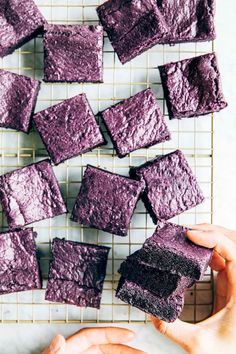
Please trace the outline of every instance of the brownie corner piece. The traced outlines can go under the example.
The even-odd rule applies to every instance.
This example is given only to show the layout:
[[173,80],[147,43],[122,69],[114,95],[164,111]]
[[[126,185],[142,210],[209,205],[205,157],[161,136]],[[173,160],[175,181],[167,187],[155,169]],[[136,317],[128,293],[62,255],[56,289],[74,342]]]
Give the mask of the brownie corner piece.
[[34,111],[36,103],[37,97],[40,87],[40,81],[26,77],[26,76],[17,74],[1,69],[0,70],[0,90],[1,94],[0,111],[0,127],[14,129],[28,133],[31,123],[31,117]]
[[175,216],[198,205],[204,201],[204,197],[196,179],[184,155],[179,149],[166,155],[159,156],[138,167],[131,170],[130,175],[145,182],[145,189],[142,195],[142,199],[154,223],[161,221],[170,219]]
[[168,129],[163,116],[159,107],[155,96],[152,90],[148,88],[125,100],[101,112],[102,117],[113,142],[117,153],[120,158],[124,157],[131,152],[140,148],[149,147],[162,142],[166,141],[170,139],[170,133]]
[[83,176],[82,183],[76,202],[73,209],[71,219],[76,222],[108,232],[116,235],[123,236],[127,236],[128,229],[133,212],[140,195],[143,189],[143,183],[135,180],[88,165]]
[[161,13],[158,8],[155,0],[144,0],[138,1],[108,0],[97,8],[97,12],[100,20],[122,64],[124,64],[142,53],[159,42],[168,31],[168,27]]
[[151,260],[153,256],[153,262],[162,270],[171,272],[181,274],[187,277],[190,277],[196,281],[202,279],[212,257],[213,250],[208,248],[197,245],[190,241],[186,236],[187,228],[171,223],[166,223],[162,228],[157,228],[153,235],[144,242],[142,257]]
[[50,265],[49,278],[47,285],[45,299],[51,301],[72,304],[82,307],[89,307],[100,308],[101,299],[106,270],[108,255],[110,248],[108,247],[95,245],[55,238],[52,247],[53,259]]
[[43,26],[46,21],[40,12],[38,8],[33,0],[2,0],[0,8],[0,25],[1,29],[0,40],[0,57],[3,57],[11,53],[25,43],[35,36],[41,30]]
[[7,219],[8,224],[11,229],[19,228],[34,222],[53,217],[67,212],[67,209],[61,194],[58,183],[51,165],[50,160],[44,160],[13,171],[1,176],[0,177],[0,201]]
[[167,300],[157,296],[151,292],[139,285],[135,283],[121,277],[118,286],[116,293],[116,297],[120,299],[120,300],[145,312],[167,322],[172,322],[176,320],[180,315],[183,309],[184,301],[184,297],[182,293],[182,295],[170,296]]
[[103,82],[103,28],[99,25],[51,25],[53,24],[44,26],[44,82]]
[[42,111],[34,115],[33,119],[37,129],[41,137],[52,160],[56,165],[68,159],[87,152],[101,145],[106,144],[96,120],[85,94],[80,94]]
[[159,67],[164,93],[170,118],[171,119],[177,118],[178,119],[198,116],[220,111],[227,106],[222,89],[220,74],[215,53],[210,53],[204,55],[167,64]]
[[9,231],[0,233],[0,295],[5,294],[22,291],[37,289],[41,289],[41,279],[36,252],[35,234],[32,229],[28,228],[29,229]]

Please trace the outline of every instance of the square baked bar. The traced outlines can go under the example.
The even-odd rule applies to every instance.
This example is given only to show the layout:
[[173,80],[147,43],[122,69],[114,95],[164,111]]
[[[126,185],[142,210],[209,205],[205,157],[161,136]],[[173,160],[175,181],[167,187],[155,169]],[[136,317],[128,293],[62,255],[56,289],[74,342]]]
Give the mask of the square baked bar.
[[41,281],[38,261],[36,255],[36,251],[35,234],[32,229],[27,229],[23,230],[9,231],[0,233],[0,295],[5,294],[41,288]]
[[94,245],[55,238],[52,247],[53,259],[50,265],[49,278],[46,291],[45,299],[51,301],[72,304],[83,307],[90,307],[99,308],[102,294],[104,280],[105,278],[108,255],[110,248],[108,247]]
[[76,222],[121,236],[127,236],[128,229],[136,204],[143,189],[143,183],[141,182],[88,165],[84,174],[81,187],[75,204],[72,213],[71,219]]
[[220,75],[215,54],[214,53],[204,55],[168,64],[159,67],[163,88],[170,119],[179,118],[194,117],[220,111],[227,106],[222,90]]
[[168,28],[164,19],[158,8],[155,0],[108,0],[97,8],[97,12],[100,20],[122,64],[126,63],[154,45],[163,38],[168,31]]
[[11,72],[0,69],[0,127],[15,129],[26,133],[30,130],[31,117],[33,113],[36,103],[37,97],[40,87],[40,81],[32,79],[25,76],[16,74]]
[[56,105],[42,111],[34,115],[33,120],[51,158],[54,163],[58,164],[70,158],[77,156],[105,143],[105,142],[85,94],[81,94],[72,98],[70,98]]
[[50,160],[45,160],[35,163],[0,176],[0,200],[7,219],[8,224],[11,229],[19,228],[34,222],[53,217],[67,212],[67,209],[61,194],[58,183],[52,168]]
[[180,150],[176,150],[176,151],[166,155],[160,156],[136,168],[130,169],[130,175],[145,182],[145,190],[142,195],[142,199],[154,223],[163,220],[167,220],[187,210],[196,206],[204,201],[204,197],[195,177],[184,155]]
[[165,44],[186,42],[205,41],[212,41],[216,36],[214,23],[215,7],[215,0],[180,0],[176,1],[164,0],[157,0],[157,5],[165,20],[169,28],[168,34],[159,42]]
[[149,88],[105,110],[101,114],[115,147],[117,153],[119,157],[123,157],[131,152],[140,148],[147,147],[166,141],[170,139],[170,134],[160,109],[153,91]]
[[44,30],[44,81],[49,82],[103,82],[103,30],[102,26],[84,25],[45,25]]
[[189,277],[196,281],[202,279],[206,271],[212,256],[212,249],[199,246],[190,241],[186,236],[187,228],[182,227],[182,226],[170,223],[166,223],[162,228],[158,227],[152,236],[145,241],[142,249],[137,251],[128,257],[128,261],[134,261],[139,262],[144,265],[147,265],[160,270]]
[[40,12],[33,0],[1,0],[0,9],[0,58],[12,53],[16,49],[37,35],[37,33],[41,31],[43,26],[46,21]]

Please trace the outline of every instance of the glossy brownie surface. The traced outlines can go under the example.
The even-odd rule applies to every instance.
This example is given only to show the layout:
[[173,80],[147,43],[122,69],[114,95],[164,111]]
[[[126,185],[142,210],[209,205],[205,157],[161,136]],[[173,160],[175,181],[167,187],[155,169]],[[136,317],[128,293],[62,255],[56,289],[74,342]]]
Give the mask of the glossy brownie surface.
[[49,108],[34,115],[33,119],[37,129],[39,132],[50,156],[52,160],[56,165],[68,159],[89,151],[105,142],[85,94],[81,94]]
[[10,128],[28,133],[30,126],[30,122],[35,106],[37,97],[40,87],[40,81],[32,79],[25,76],[16,74],[11,72],[0,69],[0,127]]
[[0,234],[0,294],[4,294],[41,288],[41,282],[38,263],[36,253],[35,235],[32,229],[9,231]]
[[227,106],[223,93],[221,84],[221,80],[215,53],[211,53],[204,55],[168,64],[159,67],[162,82],[169,115],[171,119],[175,118],[179,119],[187,117],[194,117],[220,111]]
[[49,82],[103,82],[103,30],[102,26],[84,25],[46,25],[44,28],[44,81]]
[[164,120],[164,118],[158,105],[153,91],[149,88],[105,110],[101,114],[115,147],[119,157],[124,157],[129,153],[140,148],[151,146],[170,139],[170,133]]
[[127,236],[128,229],[133,212],[140,195],[143,189],[143,183],[123,176],[119,175],[88,165],[83,176],[82,185],[72,212],[72,220],[88,226],[103,230],[118,235],[123,236]]
[[60,191],[59,186],[53,171],[50,160],[44,160],[39,162],[38,162],[0,176],[0,201],[7,218],[8,224],[11,229],[18,228],[37,221],[53,217],[67,212],[66,206],[64,202]]

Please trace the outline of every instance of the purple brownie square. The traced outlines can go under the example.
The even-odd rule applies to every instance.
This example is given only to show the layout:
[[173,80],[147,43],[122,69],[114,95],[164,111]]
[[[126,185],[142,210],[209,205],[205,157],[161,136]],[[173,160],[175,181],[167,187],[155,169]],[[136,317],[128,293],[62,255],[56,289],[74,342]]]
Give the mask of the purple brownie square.
[[35,163],[0,176],[0,201],[7,218],[8,224],[11,229],[18,228],[34,222],[53,217],[67,212],[66,206],[64,202],[60,191],[59,186],[53,171],[50,160],[44,160],[37,163]]
[[222,90],[220,75],[215,54],[215,53],[208,54],[189,59],[182,60],[177,62],[167,64],[159,67],[161,78],[170,119],[178,119],[190,117],[196,117],[200,115],[205,115],[214,112],[218,112],[227,106]]
[[166,155],[160,156],[150,161],[139,167],[131,169],[130,175],[145,182],[146,187],[142,197],[144,203],[152,218],[154,223],[163,220],[167,220],[203,202],[204,198],[202,192],[192,171],[184,155],[180,150],[176,150],[176,151]]
[[176,320],[180,315],[183,309],[184,301],[184,294],[175,294],[173,297],[172,295],[167,298],[163,299],[162,297],[159,297],[146,289],[135,283],[125,279],[121,278],[118,287],[116,294],[118,298],[126,303],[131,305],[147,313],[167,322],[172,322]]
[[46,21],[35,4],[33,0],[1,0],[0,5],[0,57],[3,57],[11,53],[16,49],[37,35],[40,31]]
[[165,20],[169,28],[169,32],[164,38],[160,40],[160,43],[166,44],[186,42],[205,41],[210,41],[216,38],[214,22],[215,8],[215,0],[176,0],[172,1],[166,0],[157,0],[157,5]]
[[198,280],[202,278],[208,266],[212,256],[212,250],[204,247],[199,246],[191,242],[186,236],[187,229],[179,225],[167,223],[161,228],[157,227],[156,231],[151,237],[146,240],[142,249],[128,257],[128,261],[138,261],[142,264],[148,265],[163,271],[166,271],[190,277],[195,280]]
[[57,164],[70,158],[77,156],[105,143],[105,142],[85,94],[82,94],[66,100],[56,105],[42,111],[34,115],[33,119],[37,129],[53,162]]
[[130,0],[126,1],[120,0],[108,0],[97,8],[97,12],[100,20],[112,44],[114,49],[123,65],[124,64],[134,58],[154,45],[164,37],[168,33],[168,28],[165,21],[158,8],[155,0]]
[[41,281],[39,267],[36,255],[36,251],[35,234],[32,229],[27,229],[23,230],[9,231],[0,233],[0,295],[5,294],[41,288]]
[[193,282],[192,278],[188,277],[181,276],[176,273],[171,273],[168,271],[164,271],[152,266],[148,265],[141,261],[141,257],[137,257],[136,261],[136,255],[134,254],[133,259],[131,254],[130,258],[122,263],[118,271],[125,279],[135,283],[155,294],[160,297],[165,298],[176,293],[181,293],[187,288],[192,286]]
[[40,82],[22,75],[20,75],[3,70],[0,69],[0,127],[10,128],[28,133],[30,127],[31,119],[36,103],[37,96],[40,88]]
[[125,236],[127,235],[128,229],[136,204],[143,189],[143,183],[141,182],[88,165],[85,171],[80,190],[75,204],[72,213],[71,219],[76,222],[92,227],[112,233],[116,235]]
[[119,157],[123,157],[131,152],[140,148],[149,147],[158,143],[160,143],[170,139],[170,133],[164,120],[164,118],[158,105],[153,91],[149,88],[105,110],[101,114],[115,147],[117,153]]
[[44,81],[49,82],[103,82],[103,30],[102,26],[84,25],[46,25],[44,28]]
[[100,308],[101,298],[106,271],[108,255],[110,248],[107,247],[71,241],[56,238],[53,241],[52,249],[53,259],[50,266],[49,277],[46,292],[45,299],[51,301],[72,304],[83,307],[91,307]]

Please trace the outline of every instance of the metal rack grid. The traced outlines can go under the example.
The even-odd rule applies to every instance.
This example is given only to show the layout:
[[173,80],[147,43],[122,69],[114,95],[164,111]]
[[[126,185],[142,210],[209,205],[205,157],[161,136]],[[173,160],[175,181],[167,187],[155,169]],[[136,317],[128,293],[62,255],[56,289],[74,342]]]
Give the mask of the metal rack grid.
[[[69,215],[63,215],[56,218],[35,223],[34,228],[37,233],[38,254],[43,274],[43,290],[38,290],[0,296],[0,323],[95,323],[118,322],[141,323],[148,321],[144,313],[121,302],[115,298],[115,290],[119,277],[117,273],[118,266],[126,256],[140,247],[146,238],[152,234],[155,228],[142,203],[139,202],[132,219],[128,237],[124,238],[78,225],[69,220]],[[84,169],[87,163],[124,175],[128,175],[129,168],[140,164],[157,155],[164,154],[179,148],[184,152],[198,179],[207,200],[203,204],[173,219],[176,223],[189,224],[201,222],[212,222],[213,214],[213,115],[197,118],[169,121],[165,104],[157,65],[213,51],[213,43],[182,44],[174,46],[156,46],[124,66],[120,63],[105,35],[104,60],[104,84],[42,84],[36,109],[38,111],[82,92],[86,93],[95,113],[122,99],[126,98],[147,87],[153,87],[172,134],[172,141],[147,149],[139,150],[122,159],[117,158],[103,126],[104,133],[109,142],[107,146],[98,148],[89,153],[68,161],[54,168],[70,212],[77,195]],[[110,255],[100,311],[92,309],[84,309],[69,305],[45,302],[44,296],[50,253],[51,239],[58,237],[112,246]],[[30,135],[10,130],[0,129],[0,170],[1,174],[40,160],[48,155],[37,133],[33,130]],[[103,1],[95,0],[37,0],[40,9],[50,23],[67,23],[71,24],[86,23],[98,23],[95,7]],[[42,80],[43,72],[43,57],[42,38],[39,36],[9,56],[0,61],[1,68]],[[187,291],[183,319],[190,322],[197,322],[211,314],[213,305],[213,278],[210,269],[203,280]],[[0,211],[2,230],[7,230],[7,224],[1,209]]]

